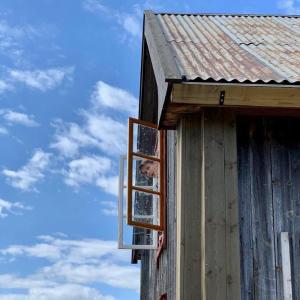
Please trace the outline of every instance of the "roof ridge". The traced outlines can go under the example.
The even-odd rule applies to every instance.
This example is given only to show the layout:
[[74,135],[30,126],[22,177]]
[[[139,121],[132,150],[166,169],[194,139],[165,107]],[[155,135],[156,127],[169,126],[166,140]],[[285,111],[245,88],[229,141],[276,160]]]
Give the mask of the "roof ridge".
[[248,13],[250,14],[242,13],[198,13],[178,12],[151,12],[154,13],[156,15],[178,15],[197,16],[216,16],[235,17],[263,17],[261,18],[268,17],[273,17],[292,18],[300,18],[300,15],[296,15],[278,14],[254,14]]

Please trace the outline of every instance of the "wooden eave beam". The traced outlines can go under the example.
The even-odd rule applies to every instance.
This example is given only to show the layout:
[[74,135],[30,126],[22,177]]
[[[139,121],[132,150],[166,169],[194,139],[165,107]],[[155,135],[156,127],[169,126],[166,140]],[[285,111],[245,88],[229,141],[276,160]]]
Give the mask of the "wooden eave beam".
[[263,107],[267,108],[271,107],[276,108],[300,108],[300,86],[278,85],[269,85],[233,84],[197,83],[184,83],[178,84],[174,83],[171,95],[170,103],[200,105],[204,107],[215,106],[246,107]]

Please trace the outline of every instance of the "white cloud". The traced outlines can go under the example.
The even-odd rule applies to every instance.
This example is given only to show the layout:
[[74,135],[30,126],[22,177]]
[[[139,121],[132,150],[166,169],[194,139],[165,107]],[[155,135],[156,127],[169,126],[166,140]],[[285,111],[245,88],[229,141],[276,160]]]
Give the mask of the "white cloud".
[[17,112],[10,110],[0,110],[0,114],[7,122],[15,124],[18,124],[29,127],[35,127],[40,125],[35,121],[33,116],[32,115],[28,115],[23,113]]
[[[70,160],[66,165],[63,174],[65,177],[65,183],[71,186],[78,187],[82,184],[92,184],[98,186],[105,192],[116,196],[118,193],[118,178],[116,175],[118,171],[111,162],[107,169],[102,168],[103,161],[100,163],[96,157],[109,161],[122,153],[126,152],[127,144],[127,126],[122,122],[104,114],[103,110],[108,108],[112,110],[121,112],[121,118],[124,113],[132,112],[133,115],[137,105],[137,99],[131,94],[125,90],[111,86],[102,81],[98,81],[90,99],[91,103],[88,109],[79,111],[83,119],[78,123],[66,123],[60,120],[54,122],[55,132],[53,141],[50,145],[50,148],[56,149],[62,156]],[[95,156],[98,151],[102,155]]]
[[0,136],[3,135],[7,135],[8,133],[8,131],[5,127],[1,126],[0,127]]
[[99,293],[96,289],[80,285],[72,284],[62,284],[60,285],[56,285],[53,287],[34,287],[29,290],[29,294],[18,294],[0,295],[0,300],[115,300],[115,298],[111,296],[106,296]]
[[102,150],[108,155],[117,154],[123,153],[126,149],[127,139],[127,128],[124,124],[109,117],[101,114],[101,115],[90,113],[85,114],[87,124],[86,126],[88,133],[99,141],[99,145]]
[[36,183],[44,178],[44,172],[48,165],[49,165],[50,159],[51,154],[41,151],[43,150],[38,149],[34,153],[32,157],[27,164],[23,166],[23,167],[16,171],[5,169],[1,172],[6,177],[8,181],[13,187],[26,191],[34,189],[34,186]]
[[[95,299],[91,296],[98,296],[95,289],[93,291],[90,285],[99,284],[105,284],[115,288],[123,288],[138,291],[139,287],[139,269],[134,266],[128,266],[126,265],[130,257],[130,251],[123,251],[117,250],[117,241],[107,241],[96,239],[87,239],[77,240],[58,238],[51,236],[40,236],[41,243],[30,245],[13,245],[7,248],[0,250],[0,255],[1,261],[13,259],[32,258],[42,258],[47,262],[44,267],[25,277],[19,277],[13,274],[0,274],[0,288],[11,289],[24,289],[28,291],[27,296],[31,296],[23,299],[47,299],[51,300],[64,299],[81,300],[86,299]],[[78,298],[73,298],[76,296],[68,287],[72,286],[77,290]],[[47,296],[51,298],[30,298],[34,295]],[[109,295],[98,299],[113,299]],[[50,290],[56,290],[58,294],[51,294]],[[87,294],[82,293],[83,289]],[[88,294],[91,298],[87,298]]]
[[105,107],[110,108],[115,110],[127,112],[133,116],[137,115],[138,103],[137,98],[127,91],[110,85],[100,80],[95,86],[95,88],[92,94],[91,99],[95,106],[99,108],[100,107]]
[[284,10],[285,12],[289,14],[293,14],[295,15],[300,14],[300,1],[298,0],[282,0],[278,2],[278,6],[279,8]]
[[56,131],[54,138],[54,142],[51,143],[50,147],[59,151],[63,156],[68,157],[72,157],[76,156],[81,148],[88,147],[95,147],[99,148],[100,146],[99,142],[96,139],[86,132],[85,126],[80,126],[75,123],[64,123],[60,120],[54,124]]
[[114,19],[123,29],[125,33],[134,38],[141,36],[142,26],[142,19],[141,15],[134,5],[132,8],[134,12],[128,13],[120,10],[116,10],[108,6],[103,4],[102,1],[96,0],[85,0],[83,3],[83,8],[89,12],[106,16],[108,18]]
[[138,37],[141,33],[141,25],[140,21],[136,16],[132,15],[125,15],[120,17],[120,22],[125,30],[133,36]]
[[88,11],[94,13],[99,12],[108,13],[110,10],[104,5],[99,1],[97,0],[85,0],[83,3],[83,8]]
[[56,87],[61,84],[64,79],[71,79],[72,74],[75,68],[71,67],[66,67],[64,68],[54,68],[43,70],[30,70],[32,71],[24,70],[19,70],[15,69],[13,70],[9,70],[9,76],[13,81],[20,82],[26,85],[31,88],[39,90],[43,92],[50,90]]
[[17,202],[13,202],[5,200],[0,198],[0,218],[4,218],[8,216],[9,214],[20,215],[21,215],[23,210],[30,210],[31,208],[22,204],[23,203]]
[[96,182],[96,185],[103,189],[106,192],[115,196],[119,195],[118,194],[118,176],[103,176],[99,178],[98,178]]
[[102,114],[92,113],[86,111],[83,112],[84,120],[83,124],[57,122],[55,125],[56,131],[53,142],[51,143],[50,147],[59,151],[61,155],[72,158],[76,156],[81,148],[95,148],[103,151],[107,155],[111,156],[122,153],[126,150],[127,129],[124,124],[109,117]]
[[117,203],[113,201],[101,201],[102,208],[101,210],[104,215],[111,216],[117,216],[118,214],[118,210]]
[[12,85],[7,82],[3,80],[0,80],[0,94],[1,94],[7,91],[13,90],[13,89]]
[[102,176],[111,169],[112,165],[111,161],[107,158],[98,156],[85,156],[78,159],[70,161],[66,172],[65,183],[71,186],[77,187],[81,184],[86,183],[92,184],[96,182],[98,178]]

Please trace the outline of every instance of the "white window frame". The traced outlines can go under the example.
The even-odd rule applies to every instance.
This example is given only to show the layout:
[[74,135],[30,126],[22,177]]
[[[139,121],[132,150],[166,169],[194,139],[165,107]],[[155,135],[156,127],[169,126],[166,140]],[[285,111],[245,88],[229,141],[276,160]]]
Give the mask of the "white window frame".
[[[127,216],[125,212],[124,211],[124,191],[127,187],[124,183],[124,169],[125,163],[127,160],[127,155],[121,155],[120,158],[119,181],[119,185],[118,208],[118,248],[120,249],[143,250],[156,250],[158,246],[158,232],[154,230],[151,230],[153,237],[153,244],[151,245],[140,245],[128,244],[124,242],[124,220],[127,220]],[[145,216],[142,217],[145,218]]]

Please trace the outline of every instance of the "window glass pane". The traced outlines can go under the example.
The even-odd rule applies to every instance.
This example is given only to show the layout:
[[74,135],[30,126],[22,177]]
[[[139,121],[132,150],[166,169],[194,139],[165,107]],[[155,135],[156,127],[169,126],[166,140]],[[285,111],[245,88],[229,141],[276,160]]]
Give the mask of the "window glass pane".
[[151,156],[159,157],[159,131],[156,129],[148,127],[138,124],[133,124],[133,152],[136,152]]
[[119,248],[124,249],[157,249],[157,231],[152,230],[148,229],[144,229],[139,227],[134,227],[127,224],[127,208],[128,204],[127,197],[127,179],[126,175],[127,163],[127,159],[125,155],[120,156],[120,173],[119,182],[120,186],[119,195],[119,239]]
[[157,195],[141,192],[136,191],[132,191],[132,200],[133,198],[132,205],[133,205],[132,210],[132,220],[138,222],[146,224],[156,225],[160,225],[159,215],[160,217],[160,197]]
[[[123,187],[123,193],[120,199],[122,208],[122,214],[121,221],[119,218],[119,222],[121,222],[121,228],[118,229],[121,230],[121,241],[119,241],[119,247],[127,249],[157,249],[157,232],[153,230],[140,228],[140,227],[129,226],[127,223],[127,189]],[[148,248],[145,246],[149,246]]]
[[132,162],[132,178],[133,186],[139,187],[147,189],[154,191],[159,191],[160,189],[159,184],[160,170],[160,166],[159,162],[151,160],[143,159],[139,157],[134,156]]

